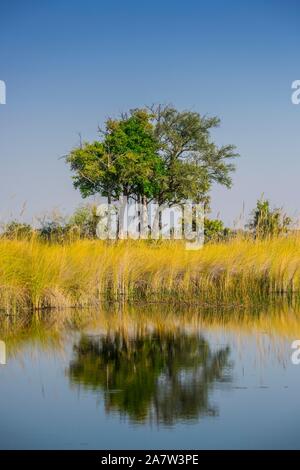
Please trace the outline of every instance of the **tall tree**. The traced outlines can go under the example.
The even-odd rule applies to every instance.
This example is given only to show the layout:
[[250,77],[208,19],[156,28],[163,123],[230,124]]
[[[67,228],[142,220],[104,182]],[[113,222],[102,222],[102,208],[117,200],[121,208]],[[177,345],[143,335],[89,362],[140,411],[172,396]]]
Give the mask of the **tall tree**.
[[210,131],[218,126],[221,121],[216,117],[202,117],[197,112],[186,111],[180,112],[170,106],[151,107],[151,112],[155,117],[155,136],[159,143],[160,153],[165,165],[165,171],[161,178],[158,199],[159,203],[179,204],[189,199],[196,202],[209,202],[208,194],[213,181],[230,188],[232,183],[231,174],[235,168],[232,159],[238,156],[233,145],[227,145],[219,147],[211,140]]
[[73,178],[75,187],[80,189],[82,196],[86,197],[98,193],[111,199],[118,199],[121,194],[128,197],[144,197],[148,198],[155,197],[159,190],[160,175],[163,171],[163,162],[158,152],[158,143],[154,134],[154,130],[151,120],[152,116],[146,110],[133,110],[128,115],[124,115],[118,120],[108,119],[104,131],[100,131],[101,139],[91,144],[85,143],[72,150],[67,157],[67,161],[75,174]]
[[[210,131],[219,125],[219,119],[215,117],[200,116],[198,113],[187,111],[180,112],[170,106],[159,106],[148,109],[135,109],[117,119],[108,119],[98,141],[81,145],[71,151],[67,158],[73,172],[74,186],[80,189],[83,198],[98,193],[107,197],[109,201],[116,200],[122,195],[142,203],[143,213],[142,219],[144,221],[148,202],[155,201],[161,206],[166,205],[170,206],[181,204],[189,200],[197,203],[202,202],[208,205],[211,186],[215,182],[230,187],[232,183],[231,174],[235,168],[232,160],[238,155],[233,144],[219,147],[211,140]],[[145,227],[147,221],[141,224]]]

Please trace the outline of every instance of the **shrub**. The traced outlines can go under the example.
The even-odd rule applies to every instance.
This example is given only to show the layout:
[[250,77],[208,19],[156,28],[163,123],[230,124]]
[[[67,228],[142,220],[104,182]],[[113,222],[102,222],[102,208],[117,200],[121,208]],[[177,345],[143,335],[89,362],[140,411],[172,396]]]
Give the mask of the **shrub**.
[[211,242],[209,241],[215,242],[225,240],[229,238],[230,234],[230,229],[224,227],[224,225],[222,221],[218,219],[211,219],[205,218],[204,223],[204,232],[205,242]]
[[97,215],[97,207],[93,203],[88,205],[84,205],[77,208],[74,213],[70,218],[67,224],[66,229],[69,234],[76,238],[87,238],[89,239],[96,238],[96,230],[99,217]]
[[293,220],[285,214],[281,208],[277,208],[271,209],[269,200],[262,199],[257,201],[256,207],[252,213],[252,217],[248,226],[256,238],[269,238],[274,236],[278,236],[288,232],[288,230]]
[[4,230],[2,237],[10,239],[28,239],[32,237],[32,236],[35,232],[34,230],[29,224],[23,223],[18,222],[14,220],[5,225]]

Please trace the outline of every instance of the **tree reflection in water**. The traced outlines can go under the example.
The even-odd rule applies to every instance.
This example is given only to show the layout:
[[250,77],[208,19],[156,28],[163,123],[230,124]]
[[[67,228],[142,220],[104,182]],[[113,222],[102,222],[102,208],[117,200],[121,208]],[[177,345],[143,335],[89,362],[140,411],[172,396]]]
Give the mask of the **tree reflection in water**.
[[93,391],[103,391],[106,412],[116,411],[121,415],[128,416],[133,422],[154,422],[170,426],[179,421],[188,421],[195,420],[202,415],[218,415],[218,408],[210,403],[210,392],[216,382],[230,381],[229,347],[225,347],[213,352],[205,338],[201,336],[180,331],[170,332],[153,331],[137,333],[134,337],[129,337],[120,332],[98,336],[83,335],[78,344],[74,346],[74,357],[69,366],[68,373],[72,385],[77,385]]

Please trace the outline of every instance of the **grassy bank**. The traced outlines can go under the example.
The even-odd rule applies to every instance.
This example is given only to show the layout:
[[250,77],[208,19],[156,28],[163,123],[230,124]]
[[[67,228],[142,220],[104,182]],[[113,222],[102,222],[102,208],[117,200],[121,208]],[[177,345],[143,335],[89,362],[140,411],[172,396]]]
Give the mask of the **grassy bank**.
[[48,307],[67,307],[92,305],[100,301],[110,299],[139,300],[144,299],[156,301],[165,300],[208,303],[219,302],[246,302],[279,293],[291,294],[300,292],[300,238],[292,237],[258,241],[250,240],[235,240],[231,242],[206,245],[203,249],[195,252],[186,251],[183,244],[175,242],[153,243],[138,241],[112,243],[84,240],[64,245],[43,243],[34,238],[30,240],[0,240],[0,309],[11,311],[25,308],[36,309]]

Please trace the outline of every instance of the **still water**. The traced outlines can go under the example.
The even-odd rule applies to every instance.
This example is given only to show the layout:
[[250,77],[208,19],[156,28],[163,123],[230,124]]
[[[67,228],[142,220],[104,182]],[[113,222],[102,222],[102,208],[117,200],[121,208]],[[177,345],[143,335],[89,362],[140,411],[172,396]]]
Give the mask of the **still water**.
[[237,312],[232,309],[208,311],[161,307],[108,307],[102,311],[69,314],[57,312],[34,318],[19,320],[3,317],[0,326],[0,339],[6,343],[6,365],[0,365],[0,449],[267,449],[300,448],[300,365],[293,365],[291,343],[300,337],[300,312],[292,306],[281,306],[260,311]]

